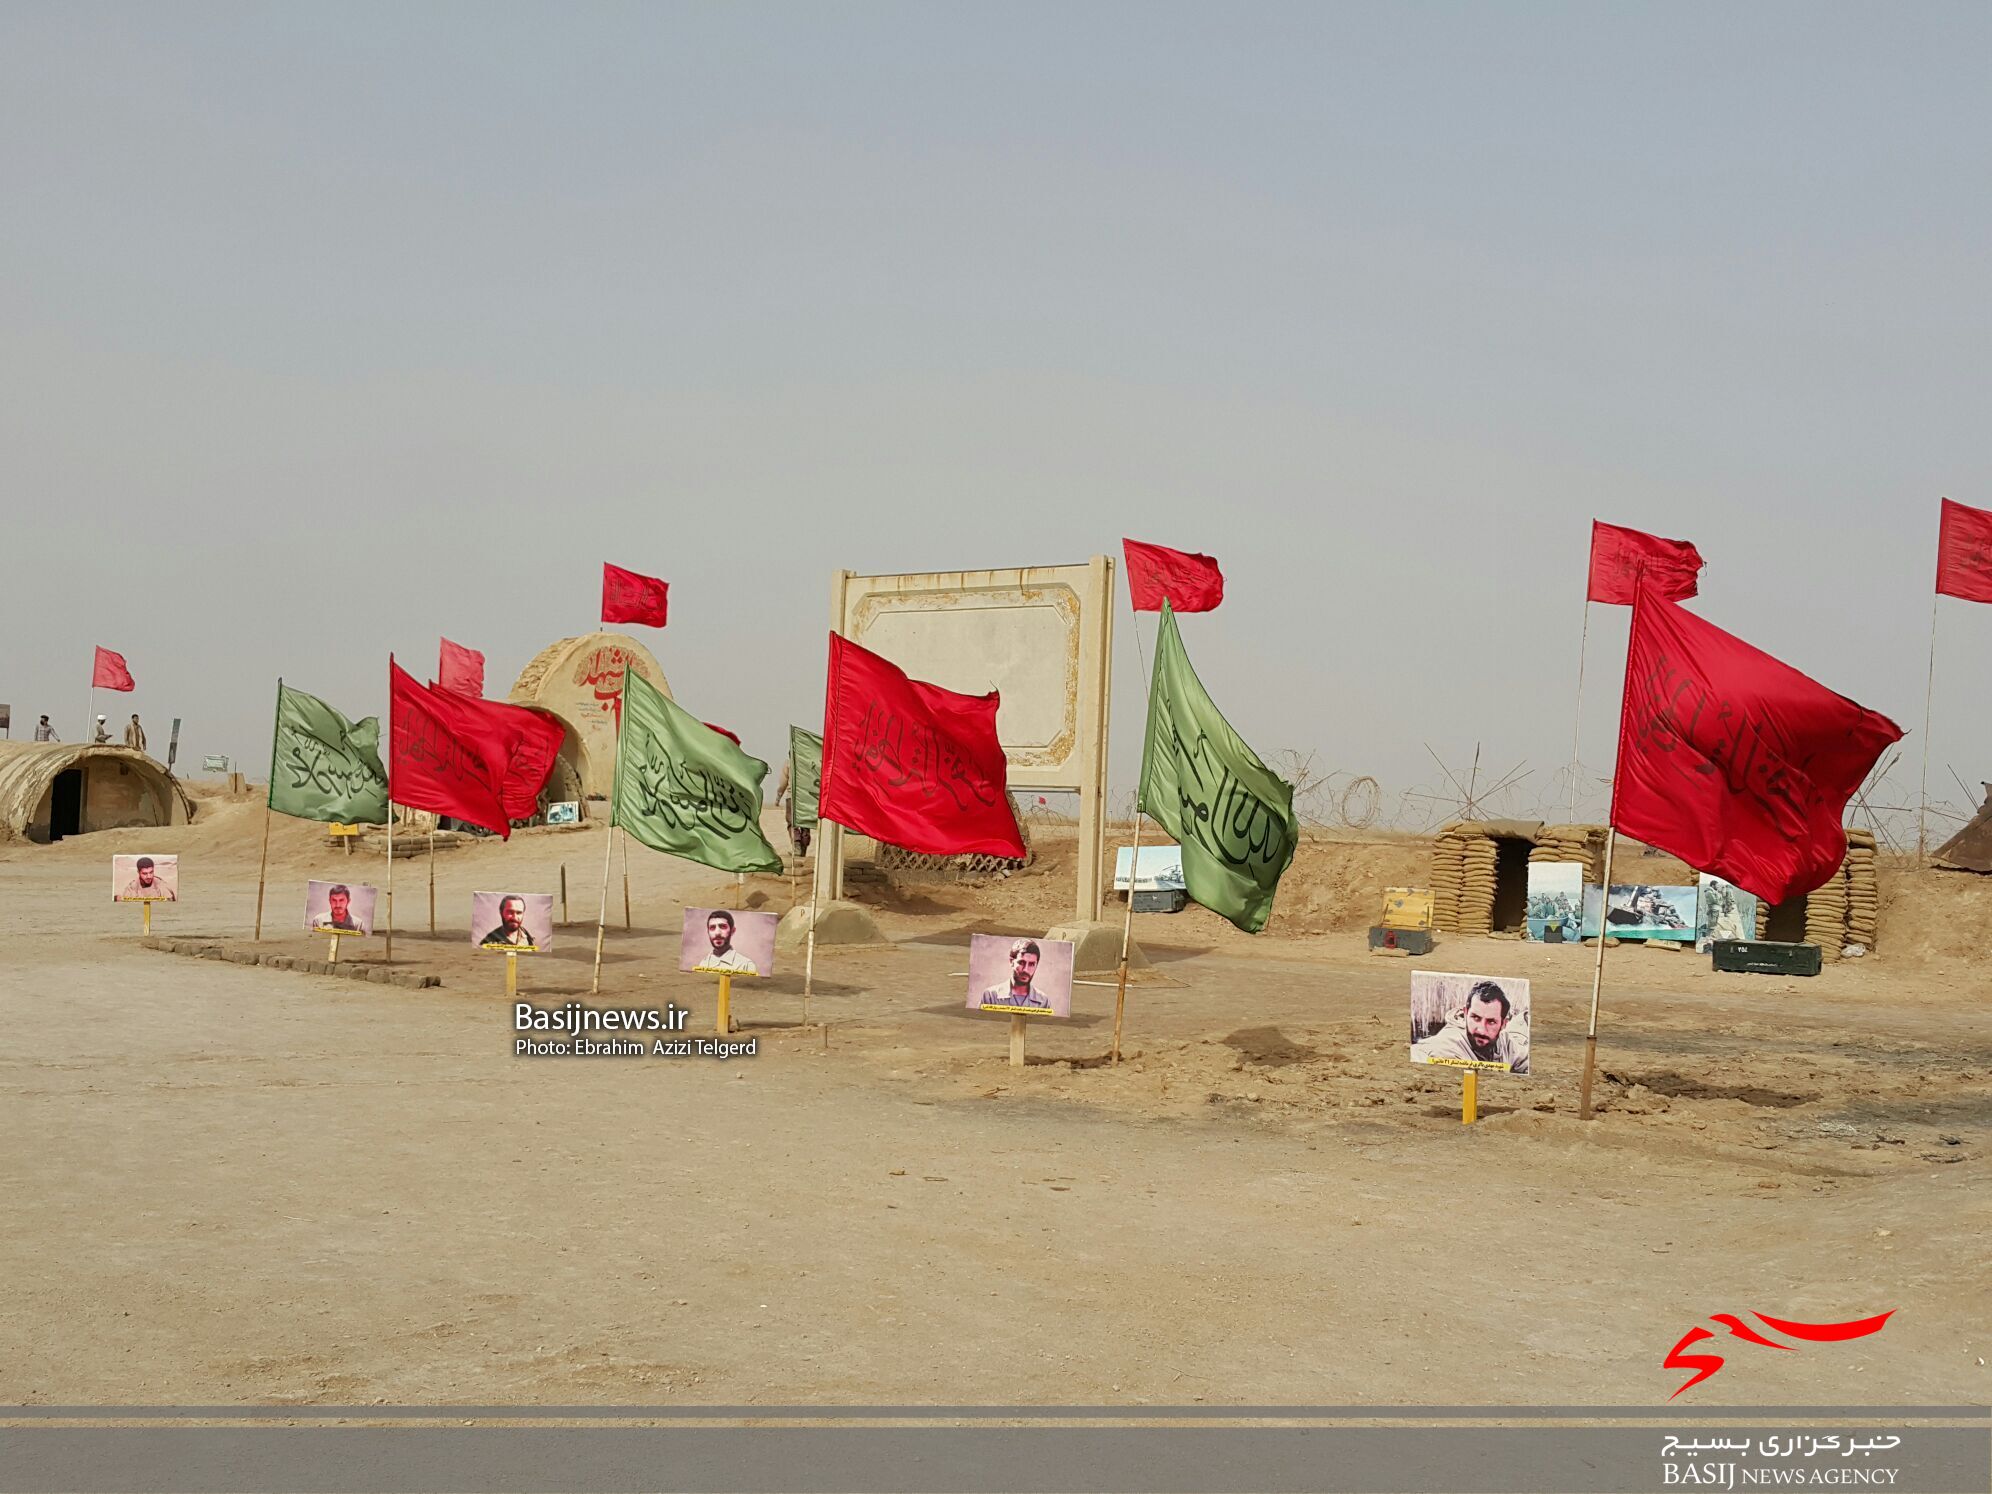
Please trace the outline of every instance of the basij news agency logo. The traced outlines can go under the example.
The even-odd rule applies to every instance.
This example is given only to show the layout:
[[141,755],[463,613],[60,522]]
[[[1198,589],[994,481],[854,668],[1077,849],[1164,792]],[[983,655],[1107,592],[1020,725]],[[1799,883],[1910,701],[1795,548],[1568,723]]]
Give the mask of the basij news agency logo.
[[[1749,1315],[1773,1332],[1801,1343],[1836,1343],[1877,1334],[1893,1314],[1893,1309],[1873,1317],[1828,1323],[1814,1323],[1781,1319],[1754,1312]],[[1664,1368],[1694,1371],[1673,1393],[1670,1400],[1715,1375],[1726,1365],[1725,1356],[1711,1352],[1685,1352],[1695,1345],[1718,1338],[1712,1330],[1698,1325],[1685,1334],[1671,1349],[1663,1362]],[[1730,1313],[1711,1314],[1709,1321],[1723,1326],[1731,1337],[1751,1345],[1787,1352],[1795,1352],[1795,1345],[1778,1341]]]

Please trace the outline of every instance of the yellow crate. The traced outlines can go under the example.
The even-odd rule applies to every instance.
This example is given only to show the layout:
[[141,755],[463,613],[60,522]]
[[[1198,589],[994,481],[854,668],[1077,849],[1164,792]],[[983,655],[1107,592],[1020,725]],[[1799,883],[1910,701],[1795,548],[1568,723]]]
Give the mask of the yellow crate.
[[1385,889],[1385,903],[1380,925],[1385,928],[1400,930],[1423,930],[1432,928],[1434,895],[1430,890],[1396,887]]

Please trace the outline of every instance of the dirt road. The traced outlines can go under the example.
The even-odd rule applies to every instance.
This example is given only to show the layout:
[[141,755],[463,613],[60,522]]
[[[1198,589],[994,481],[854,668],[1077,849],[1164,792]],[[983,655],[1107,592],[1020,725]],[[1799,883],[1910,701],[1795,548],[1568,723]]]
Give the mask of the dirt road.
[[[444,933],[397,936],[397,965],[443,976],[424,992],[141,950],[133,910],[108,903],[105,860],[129,835],[0,852],[0,1171],[11,1225],[0,1242],[0,1314],[16,1329],[0,1367],[0,1402],[179,1403],[1657,1403],[1686,1377],[1660,1361],[1682,1334],[1720,1311],[1828,1321],[1896,1311],[1879,1335],[1785,1352],[1726,1341],[1727,1367],[1684,1403],[1981,1402],[1991,1395],[1987,1080],[1992,1060],[1985,984],[1892,972],[1879,957],[1810,982],[1712,975],[1697,956],[1614,950],[1598,1122],[1574,1119],[1590,952],[1457,940],[1432,964],[1534,978],[1536,1078],[1484,1082],[1482,1123],[1460,1126],[1457,1079],[1406,1063],[1405,962],[1370,959],[1349,935],[1210,947],[1199,923],[1141,922],[1156,973],[1131,995],[1127,1063],[1104,1067],[1112,991],[1082,987],[1069,1026],[1034,1030],[1028,1067],[1008,1067],[1004,1025],[961,1011],[969,928],[1043,930],[1030,890],[987,889],[985,916],[963,918],[959,899],[883,911],[893,948],[822,953],[814,1012],[830,1034],[801,1028],[799,971],[744,989],[735,1006],[761,1050],[751,1059],[517,1058],[497,961],[472,954],[462,926],[472,888],[551,886],[562,862],[578,887],[600,876],[602,838],[591,830],[459,849],[437,860]],[[674,971],[680,903],[728,898],[731,880],[641,852],[632,857],[634,932],[610,924],[604,1002],[683,1003],[711,1031],[712,981]],[[183,902],[159,912],[158,932],[246,938],[256,877],[251,821],[218,816],[147,842],[183,853]],[[359,877],[300,827],[285,827],[271,925],[296,923],[308,870]],[[586,989],[591,925],[525,966],[527,995],[549,1003]],[[427,930],[421,863],[401,864],[398,923]],[[783,908],[788,884],[766,877],[751,891]]]

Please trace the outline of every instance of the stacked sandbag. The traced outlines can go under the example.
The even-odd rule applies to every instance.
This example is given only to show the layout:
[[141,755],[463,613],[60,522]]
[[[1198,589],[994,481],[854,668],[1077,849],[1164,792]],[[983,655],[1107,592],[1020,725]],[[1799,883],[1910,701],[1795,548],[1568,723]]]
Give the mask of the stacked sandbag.
[[1846,937],[1847,943],[1863,945],[1871,953],[1878,933],[1879,901],[1876,871],[1877,849],[1872,831],[1848,830],[1847,837],[1849,849],[1843,870],[1847,899]]
[[1457,825],[1449,824],[1441,829],[1433,844],[1431,859],[1430,886],[1434,900],[1433,920],[1435,928],[1444,931],[1457,931],[1459,925],[1460,903],[1465,838],[1457,832]]
[[1491,933],[1498,855],[1497,842],[1491,837],[1480,835],[1465,839],[1462,850],[1462,870],[1457,933],[1468,936]]
[[1806,897],[1805,941],[1819,946],[1827,960],[1838,958],[1846,940],[1848,905],[1848,888],[1843,869]]
[[1539,834],[1529,856],[1529,862],[1578,863],[1584,867],[1584,883],[1597,884],[1602,876],[1602,850],[1605,833],[1603,827],[1580,824],[1546,825]]

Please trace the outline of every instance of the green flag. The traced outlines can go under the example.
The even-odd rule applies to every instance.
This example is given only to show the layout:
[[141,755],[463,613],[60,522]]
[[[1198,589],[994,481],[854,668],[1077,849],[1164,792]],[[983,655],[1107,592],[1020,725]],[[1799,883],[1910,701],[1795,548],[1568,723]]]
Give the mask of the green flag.
[[327,822],[383,824],[387,821],[388,783],[379,754],[380,725],[375,716],[352,722],[319,698],[279,683],[269,802],[271,810],[300,818]]
[[1140,787],[1140,806],[1180,842],[1188,895],[1248,933],[1262,930],[1270,914],[1276,885],[1296,851],[1298,827],[1292,808],[1293,787],[1273,773],[1223,719],[1198,679],[1182,645],[1172,608],[1163,602],[1152,678]]
[[790,730],[790,775],[788,823],[799,828],[815,828],[819,817],[818,806],[822,762],[823,738],[793,725]]
[[762,784],[769,766],[682,709],[634,671],[627,673],[624,690],[623,717],[612,803],[612,818],[645,846],[728,872],[781,871],[783,863],[761,832]]

